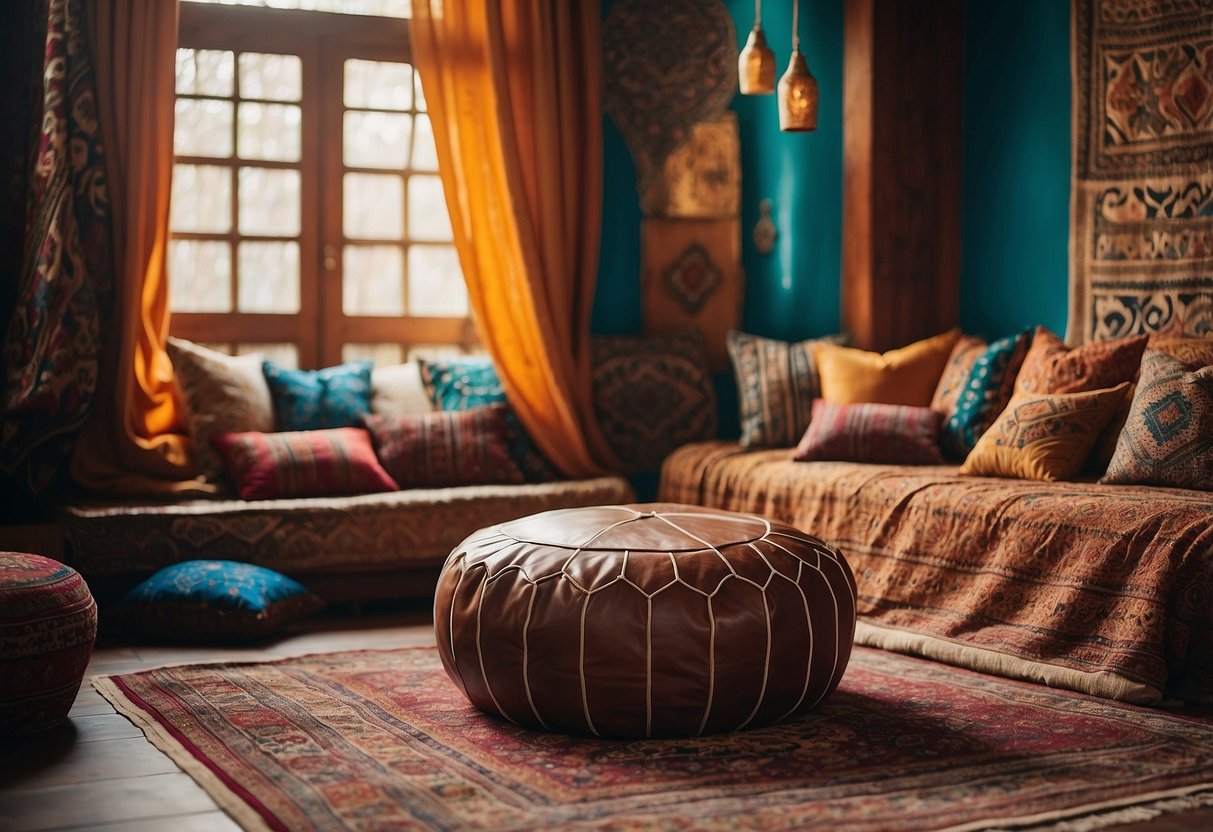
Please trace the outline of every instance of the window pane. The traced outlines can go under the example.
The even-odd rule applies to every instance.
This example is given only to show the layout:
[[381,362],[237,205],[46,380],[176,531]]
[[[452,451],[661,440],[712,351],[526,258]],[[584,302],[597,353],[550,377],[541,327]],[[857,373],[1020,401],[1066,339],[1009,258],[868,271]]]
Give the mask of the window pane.
[[425,171],[438,171],[438,162],[432,127],[429,116],[423,114],[417,116],[416,135],[412,151],[411,167],[416,170]]
[[178,49],[176,53],[176,92],[183,94],[194,94],[230,97],[233,91],[234,63],[234,55],[231,51],[211,50]]
[[230,252],[228,243],[217,241],[173,240],[170,244],[168,269],[170,310],[178,312],[231,312],[231,277]]
[[239,58],[240,70],[240,97],[247,99],[265,99],[279,101],[299,101],[301,97],[301,59],[295,55],[270,54],[266,53],[242,53]]
[[468,354],[460,346],[445,344],[437,344],[433,345],[416,345],[410,348],[407,356],[409,361],[420,359],[431,360]]
[[243,234],[261,234],[277,236],[297,236],[300,231],[300,175],[298,171],[248,167],[240,167],[239,172],[239,231]]
[[443,242],[452,241],[452,232],[440,178],[436,176],[410,176],[408,185],[409,231],[409,239]]
[[228,158],[232,152],[232,140],[231,135],[233,106],[231,102],[208,99],[190,99],[182,98],[175,102],[174,153],[178,155]]
[[388,110],[406,110],[412,105],[413,91],[413,70],[409,64],[349,59],[345,61],[344,90],[344,103],[348,107]]
[[411,0],[185,0],[186,2],[263,7],[270,7],[282,9],[296,9],[351,14],[403,18],[410,18],[412,14]]
[[412,117],[405,114],[352,111],[344,113],[344,131],[343,136],[344,152],[343,159],[346,166],[400,169],[404,167],[410,138]]
[[414,245],[408,249],[408,301],[410,314],[420,316],[466,316],[469,308],[466,288],[455,249],[451,246],[428,246]]
[[231,229],[231,173],[229,168],[217,166],[178,164],[174,166],[170,217],[170,227],[172,231],[225,233]]
[[403,363],[404,357],[404,352],[401,344],[383,343],[376,344],[345,344],[342,348],[342,363],[369,359],[373,361],[376,366],[389,366]]
[[394,240],[401,240],[403,233],[403,184],[400,176],[377,174],[347,173],[344,177],[343,226],[345,235],[352,238]]
[[400,246],[366,245],[346,245],[343,251],[343,310],[345,315],[400,315],[404,313],[403,283],[403,258]]
[[292,162],[301,160],[301,110],[299,106],[293,105],[250,103],[245,102],[239,105],[238,153],[241,158]]
[[298,346],[293,343],[246,343],[236,344],[235,354],[239,355],[258,354],[278,365],[285,368],[292,369],[298,369]]
[[238,247],[237,309],[242,312],[296,314],[300,309],[300,282],[299,245],[295,241],[282,242],[241,242]]

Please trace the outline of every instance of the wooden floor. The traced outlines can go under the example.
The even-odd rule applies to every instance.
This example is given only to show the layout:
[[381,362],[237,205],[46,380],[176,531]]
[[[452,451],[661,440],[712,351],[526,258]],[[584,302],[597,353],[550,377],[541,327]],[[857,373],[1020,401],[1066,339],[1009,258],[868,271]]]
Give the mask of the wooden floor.
[[[207,832],[239,829],[198,785],[146,739],[86,682],[78,695],[69,723],[59,730],[16,741],[0,741],[0,831],[11,832],[64,829],[115,832]],[[359,616],[329,615],[277,642],[248,649],[227,649],[99,644],[89,668],[89,675],[129,672],[170,664],[233,660],[253,661],[360,648],[386,648],[434,644],[429,603],[406,603],[398,610]],[[1203,810],[1116,827],[1118,832],[1202,832],[1213,829],[1213,810]]]

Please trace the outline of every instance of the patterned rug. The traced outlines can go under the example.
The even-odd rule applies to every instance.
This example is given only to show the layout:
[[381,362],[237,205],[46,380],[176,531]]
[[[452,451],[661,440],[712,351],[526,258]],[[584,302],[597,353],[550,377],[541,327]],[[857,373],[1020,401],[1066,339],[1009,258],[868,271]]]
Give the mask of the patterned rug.
[[1071,235],[1071,284],[1069,341],[1078,342],[1156,331],[1201,335],[1213,330],[1213,7],[1209,2],[1146,3],[1139,0],[1075,0],[1073,7],[1074,148]]
[[841,686],[816,712],[778,727],[678,741],[603,741],[532,732],[488,717],[471,708],[448,681],[432,647],[316,655],[270,663],[180,666],[93,679],[97,689],[202,786],[246,829],[493,829],[850,830],[983,829],[1064,822],[1067,829],[1087,829],[1213,803],[1213,717],[1171,714],[995,678],[890,653],[857,648]]

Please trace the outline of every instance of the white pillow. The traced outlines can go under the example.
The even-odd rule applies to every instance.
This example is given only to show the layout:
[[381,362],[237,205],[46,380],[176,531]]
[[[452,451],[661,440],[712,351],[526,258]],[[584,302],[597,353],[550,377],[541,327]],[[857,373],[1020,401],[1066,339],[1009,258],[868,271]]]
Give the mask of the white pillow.
[[405,364],[377,367],[372,372],[372,389],[371,412],[377,415],[410,415],[433,412],[435,408],[425,389],[421,376],[419,364],[414,360]]
[[251,431],[269,432],[275,430],[272,398],[262,370],[262,356],[258,354],[231,356],[211,350],[186,340],[169,337],[166,347],[174,367],[175,377],[186,408],[185,421],[193,445],[195,465],[199,474],[212,482],[224,474],[223,462],[208,442],[210,434]]

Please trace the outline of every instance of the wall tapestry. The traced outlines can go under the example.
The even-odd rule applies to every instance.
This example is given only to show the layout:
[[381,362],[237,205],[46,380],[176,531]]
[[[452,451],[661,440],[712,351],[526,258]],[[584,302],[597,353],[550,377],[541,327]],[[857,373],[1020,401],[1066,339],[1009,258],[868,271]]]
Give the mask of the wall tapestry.
[[[94,75],[84,28],[85,16],[83,0],[44,0],[36,5],[35,27],[30,36],[41,39],[36,73],[39,95],[32,118],[40,131],[34,136],[26,198],[25,232],[17,292],[4,343],[3,413],[0,423],[0,477],[26,499],[37,500],[63,472],[75,435],[92,407],[98,377],[102,305],[112,290],[111,228],[102,143],[97,118]],[[11,512],[21,510],[14,502],[4,508]]]
[[1077,343],[1149,332],[1202,335],[1213,331],[1213,1],[1198,0],[1158,3],[1135,0],[1074,0],[1072,37],[1074,90],[1073,177],[1071,206],[1069,342]]
[[696,329],[702,335],[712,370],[728,369],[725,334],[740,325],[744,282],[740,242],[740,147],[736,114],[728,110],[737,87],[737,37],[730,13],[720,0],[671,0],[657,4],[646,0],[617,0],[604,24],[605,108],[621,132],[635,163],[640,206],[645,217],[642,227],[642,265],[643,324],[645,333],[660,334]]

